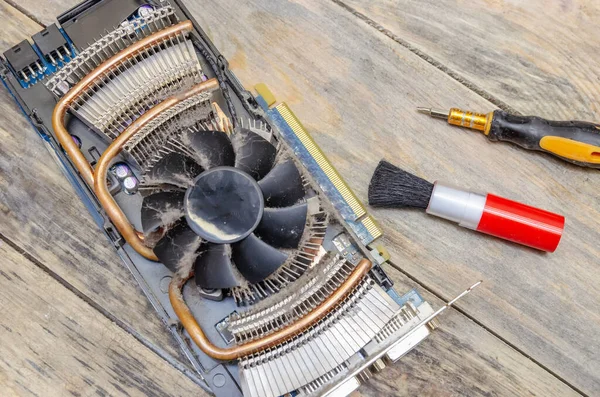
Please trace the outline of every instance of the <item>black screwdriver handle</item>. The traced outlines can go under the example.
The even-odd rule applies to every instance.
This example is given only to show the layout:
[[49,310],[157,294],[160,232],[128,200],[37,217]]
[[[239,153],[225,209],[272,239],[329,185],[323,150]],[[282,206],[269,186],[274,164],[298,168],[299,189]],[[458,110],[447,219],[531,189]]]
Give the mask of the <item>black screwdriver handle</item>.
[[493,141],[508,141],[527,149],[547,152],[568,161],[581,165],[600,169],[600,125],[581,121],[553,121],[534,116],[523,116],[513,115],[501,110],[495,110],[493,114],[491,125],[487,137]]

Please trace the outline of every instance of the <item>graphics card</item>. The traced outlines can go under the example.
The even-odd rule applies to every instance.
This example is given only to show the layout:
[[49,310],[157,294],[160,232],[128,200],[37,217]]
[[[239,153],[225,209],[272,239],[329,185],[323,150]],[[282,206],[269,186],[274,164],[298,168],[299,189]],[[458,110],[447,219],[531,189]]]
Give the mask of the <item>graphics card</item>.
[[430,333],[434,312],[415,290],[397,294],[381,266],[386,260],[385,249],[373,245],[382,232],[286,104],[278,103],[265,85],[256,86],[257,96],[245,90],[227,67],[227,63],[179,1],[89,0],[58,16],[58,22],[4,53],[2,79],[77,191],[207,386],[217,396],[346,396],[377,371],[401,357]]

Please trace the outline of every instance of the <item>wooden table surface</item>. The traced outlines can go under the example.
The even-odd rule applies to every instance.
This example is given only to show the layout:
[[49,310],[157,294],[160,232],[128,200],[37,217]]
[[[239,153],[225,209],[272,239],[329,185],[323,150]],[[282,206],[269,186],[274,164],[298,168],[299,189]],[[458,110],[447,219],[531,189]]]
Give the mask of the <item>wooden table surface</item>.
[[[423,344],[358,390],[357,396],[535,395],[546,396],[598,395],[600,391],[600,242],[598,238],[600,172],[569,165],[545,155],[528,152],[507,144],[491,144],[481,135],[457,129],[415,112],[415,106],[462,107],[486,112],[498,108],[557,119],[598,119],[600,92],[600,3],[592,0],[545,1],[541,0],[275,0],[187,0],[187,6],[247,87],[265,81],[280,100],[288,102],[360,198],[366,201],[367,182],[381,157],[430,180],[443,180],[480,191],[489,191],[566,215],[567,223],[564,237],[556,253],[544,254],[469,231],[416,211],[372,210],[382,225],[393,262],[386,268],[400,290],[416,287],[436,307],[479,278],[485,284],[440,318],[442,326]],[[177,346],[38,138],[4,88],[0,93],[0,395],[78,396],[101,395],[162,396],[205,395]],[[79,0],[0,0],[0,52],[33,34]]]

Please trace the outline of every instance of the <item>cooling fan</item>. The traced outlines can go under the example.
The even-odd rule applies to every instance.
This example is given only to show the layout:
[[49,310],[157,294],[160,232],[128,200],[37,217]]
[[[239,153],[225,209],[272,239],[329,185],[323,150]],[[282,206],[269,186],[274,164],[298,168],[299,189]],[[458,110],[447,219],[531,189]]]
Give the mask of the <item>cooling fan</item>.
[[[308,210],[302,177],[291,158],[277,163],[277,150],[275,146],[249,129],[241,128],[230,137],[225,132],[192,130],[185,132],[180,140],[187,143],[188,153],[170,152],[154,164],[145,177],[146,183],[157,186],[153,193],[144,198],[141,210],[143,232],[150,241],[157,241],[153,249],[160,261],[172,271],[188,271],[193,268],[196,284],[202,289],[231,289],[262,282],[290,262],[290,258],[303,241],[308,220]],[[284,272],[289,281],[305,269],[296,267],[295,272]]]

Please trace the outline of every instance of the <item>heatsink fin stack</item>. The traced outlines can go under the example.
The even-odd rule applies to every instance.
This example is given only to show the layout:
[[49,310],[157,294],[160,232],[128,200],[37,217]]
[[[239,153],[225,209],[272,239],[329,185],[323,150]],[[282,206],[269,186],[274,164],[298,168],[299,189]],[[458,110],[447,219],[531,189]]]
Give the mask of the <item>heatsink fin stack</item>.
[[[185,30],[177,30],[159,40],[143,47],[135,53],[120,60],[110,68],[98,74],[92,83],[87,85],[83,91],[70,106],[71,110],[111,141],[118,137],[123,130],[141,115],[164,99],[185,88],[205,80],[198,57],[189,36]],[[118,55],[120,51],[153,34],[175,25],[177,21],[173,8],[166,6],[151,11],[148,15],[126,22],[121,26],[103,37],[79,54],[74,59],[47,82],[47,87],[58,96],[62,96],[86,76],[94,72],[104,62]]]
[[326,316],[298,336],[284,343],[253,355],[242,358],[238,364],[244,395],[251,397],[277,397],[303,388],[315,381],[321,380],[324,374],[343,369],[346,362],[372,340],[396,314],[401,308],[378,286],[367,276],[359,284],[339,305]]

